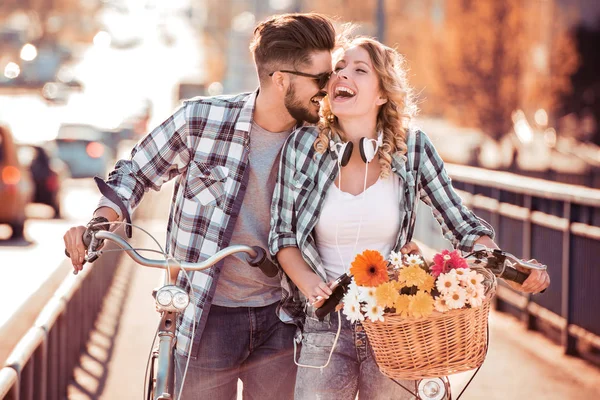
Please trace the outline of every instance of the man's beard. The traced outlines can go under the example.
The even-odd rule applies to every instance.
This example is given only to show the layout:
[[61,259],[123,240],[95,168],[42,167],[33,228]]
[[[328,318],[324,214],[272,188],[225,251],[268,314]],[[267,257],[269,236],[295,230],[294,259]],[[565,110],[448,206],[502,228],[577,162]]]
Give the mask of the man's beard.
[[311,123],[315,124],[319,121],[319,117],[318,113],[313,115],[306,106],[302,105],[300,101],[295,98],[295,90],[293,85],[290,85],[284,99],[284,104],[286,108],[290,115],[300,123],[305,121]]

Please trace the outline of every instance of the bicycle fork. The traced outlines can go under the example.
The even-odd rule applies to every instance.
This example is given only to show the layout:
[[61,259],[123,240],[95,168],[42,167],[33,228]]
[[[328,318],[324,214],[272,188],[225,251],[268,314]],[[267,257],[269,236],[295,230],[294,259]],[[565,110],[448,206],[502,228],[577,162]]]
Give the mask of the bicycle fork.
[[161,318],[158,335],[159,341],[157,358],[158,358],[156,381],[156,385],[154,393],[155,400],[172,400],[174,391],[174,369],[173,350],[176,342],[175,327],[175,321],[176,313],[170,312],[164,312]]

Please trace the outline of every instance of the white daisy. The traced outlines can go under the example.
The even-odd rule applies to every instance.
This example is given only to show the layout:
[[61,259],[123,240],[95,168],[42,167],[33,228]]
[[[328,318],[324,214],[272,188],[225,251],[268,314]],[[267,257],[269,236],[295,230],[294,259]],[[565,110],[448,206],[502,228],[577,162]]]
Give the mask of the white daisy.
[[485,291],[483,286],[481,286],[477,289],[473,290],[468,294],[467,299],[468,303],[473,307],[479,307],[482,305],[483,301],[485,298]]
[[456,274],[448,273],[443,273],[438,276],[436,282],[436,286],[439,292],[443,294],[454,292],[455,290],[459,288],[459,281]]
[[349,321],[353,322],[360,321],[364,321],[364,316],[361,311],[360,303],[358,301],[354,302],[344,302],[343,311]]
[[435,299],[434,304],[434,308],[439,312],[446,312],[450,310],[444,296],[440,296]]
[[459,283],[460,284],[464,284],[461,286],[465,286],[468,280],[468,276],[470,269],[464,268],[455,268],[450,271],[451,274],[455,275]]
[[423,264],[423,261],[420,256],[416,255],[406,255],[406,264],[410,266],[414,265],[419,266]]
[[457,289],[451,292],[444,295],[447,303],[450,309],[459,309],[465,306],[467,297],[467,293],[464,288],[458,287]]
[[467,285],[474,288],[478,286],[482,286],[482,283],[484,279],[483,275],[474,270],[470,270],[467,274],[466,281]]
[[344,296],[344,302],[348,301],[352,301],[359,302],[360,300],[360,292],[358,287],[353,279],[349,285],[346,293]]
[[383,313],[384,315],[384,308],[375,304],[368,304],[364,306],[363,305],[363,310],[365,313],[366,318],[368,318],[373,322],[380,321],[384,321]]
[[398,269],[403,266],[402,259],[402,253],[398,252],[391,251],[389,258],[390,263],[391,263],[394,268],[394,269]]
[[374,304],[376,303],[376,299],[375,295],[376,289],[375,287],[364,287],[360,286],[358,287],[359,293],[358,299],[362,302]]

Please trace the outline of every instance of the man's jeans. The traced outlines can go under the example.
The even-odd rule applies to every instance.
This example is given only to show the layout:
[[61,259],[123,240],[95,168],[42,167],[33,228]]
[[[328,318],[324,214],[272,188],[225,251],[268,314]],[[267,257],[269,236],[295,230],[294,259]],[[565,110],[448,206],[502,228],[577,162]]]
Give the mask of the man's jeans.
[[[243,398],[249,400],[278,399],[293,399],[293,393],[297,368],[293,360],[293,340],[297,326],[281,322],[276,313],[277,303],[268,306],[255,308],[241,307],[235,308],[215,306],[211,307],[206,325],[197,351],[190,360],[184,385],[182,399],[235,400],[237,396],[237,387],[238,377],[243,381]],[[178,353],[175,355],[176,381],[175,387],[179,387],[185,368],[187,358]]]
[[[341,312],[342,326],[339,338],[328,366],[322,369],[299,367],[296,381],[295,400],[333,399],[340,400],[355,400],[358,391],[359,399],[378,400],[388,399],[401,400],[414,399],[412,395],[380,372],[375,360],[365,331],[361,324],[351,324]],[[326,363],[333,345],[338,327],[338,312],[332,313],[321,323],[314,315],[314,311],[309,306],[303,335],[302,348],[299,363],[317,366],[321,366]],[[414,386],[414,381],[400,381],[403,385],[412,390]]]

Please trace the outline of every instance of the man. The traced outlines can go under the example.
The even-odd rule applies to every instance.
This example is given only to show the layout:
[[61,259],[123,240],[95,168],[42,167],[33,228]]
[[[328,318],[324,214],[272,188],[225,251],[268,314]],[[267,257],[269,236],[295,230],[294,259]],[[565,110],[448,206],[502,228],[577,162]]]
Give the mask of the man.
[[[322,91],[331,73],[331,52],[336,44],[333,23],[324,16],[312,13],[279,15],[264,21],[257,27],[250,47],[259,77],[259,88],[253,93],[192,99],[137,144],[129,160],[119,160],[107,181],[131,213],[148,189],[158,190],[168,180],[177,178],[168,225],[167,250],[173,257],[190,262],[202,261],[230,244],[258,245],[266,249],[270,215],[270,204],[276,176],[280,149],[294,127],[303,122],[314,123],[318,122],[319,100],[326,94]],[[189,280],[179,273],[177,284],[193,292],[194,306],[189,306],[179,324],[176,357],[176,379],[178,387],[189,355],[190,362],[182,394],[184,399],[236,399],[238,377],[244,382],[244,399],[292,399],[296,372],[292,355],[296,308],[280,302],[284,295],[280,281],[283,277],[268,278],[255,268],[249,267],[241,257],[231,256],[208,271],[195,273]],[[75,270],[81,270],[86,249],[82,242],[85,226],[72,227],[63,237]],[[123,217],[120,207],[103,197],[92,221],[114,221]],[[192,339],[194,312],[196,322],[195,335]]]

